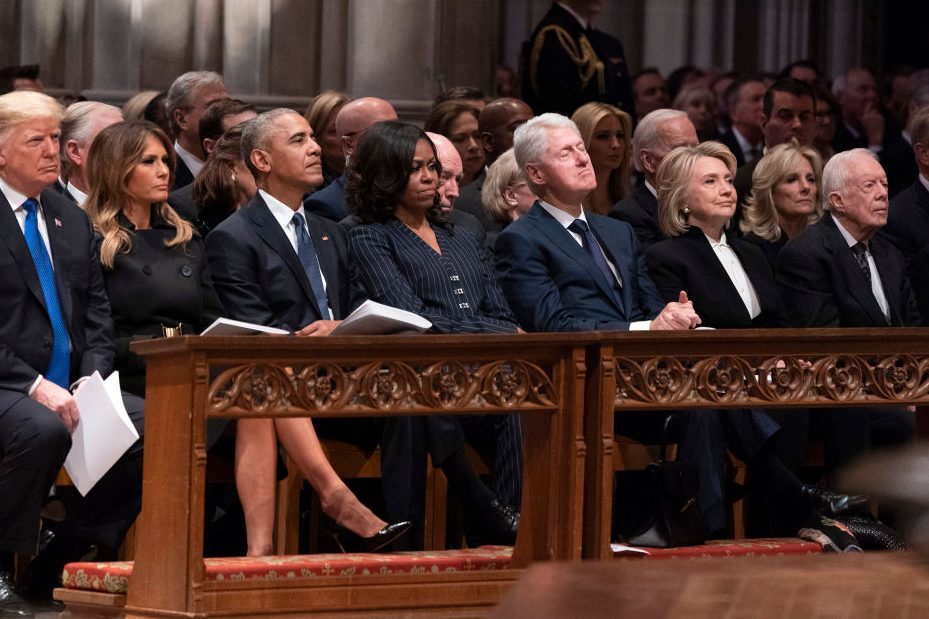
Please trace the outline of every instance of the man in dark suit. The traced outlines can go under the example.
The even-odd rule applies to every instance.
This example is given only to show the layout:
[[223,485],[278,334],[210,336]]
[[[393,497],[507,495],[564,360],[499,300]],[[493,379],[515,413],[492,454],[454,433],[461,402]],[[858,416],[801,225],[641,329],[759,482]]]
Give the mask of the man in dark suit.
[[435,146],[439,164],[442,170],[439,180],[438,192],[440,199],[439,205],[443,213],[448,215],[454,225],[471,233],[482,247],[485,245],[487,234],[476,217],[457,208],[460,189],[460,182],[463,172],[463,166],[460,155],[451,142],[443,135],[431,133],[426,133]]
[[79,206],[83,206],[90,191],[87,168],[90,147],[97,134],[108,126],[123,121],[123,115],[119,108],[96,101],[76,102],[68,107],[61,122],[60,153],[62,163],[68,182],[61,193]]
[[307,197],[304,201],[306,211],[336,222],[340,221],[349,215],[345,202],[345,185],[349,168],[351,164],[351,157],[358,140],[365,129],[377,122],[397,119],[396,112],[389,102],[378,98],[366,97],[350,101],[338,113],[335,120],[336,133],[340,136],[343,153],[346,159],[346,172],[321,190]]
[[172,84],[167,93],[165,103],[169,120],[176,139],[174,146],[177,156],[174,183],[171,190],[191,184],[202,168],[206,155],[203,149],[199,134],[199,120],[210,104],[217,100],[228,97],[222,76],[212,71],[190,71],[179,76]]
[[[51,97],[35,92],[16,92],[0,97],[0,245],[0,300],[6,316],[0,327],[0,552],[1,570],[11,567],[13,553],[35,554],[40,507],[71,446],[70,436],[81,415],[69,390],[97,370],[105,377],[111,372],[114,357],[113,326],[90,221],[80,209],[48,188],[59,173],[59,123],[64,111]],[[68,506],[68,517],[45,535],[47,543],[31,566],[29,588],[34,595],[49,596],[65,562],[77,560],[94,546],[117,549],[141,506],[142,439],[129,449],[85,497]],[[30,616],[4,579],[0,578],[0,616]],[[141,437],[143,423],[142,400],[126,395],[125,406]]]
[[764,95],[766,90],[764,83],[760,78],[752,76],[737,79],[726,89],[725,96],[731,122],[730,129],[720,136],[719,141],[728,147],[736,158],[737,167],[760,158],[763,145],[763,136],[761,128]]
[[642,329],[687,329],[696,327],[701,322],[683,292],[679,302],[664,304],[646,272],[644,259],[631,226],[605,217],[584,214],[580,203],[596,184],[592,166],[577,128],[570,119],[556,114],[545,114],[529,121],[516,130],[514,147],[517,162],[535,194],[541,198],[528,213],[505,228],[498,237],[496,247],[498,279],[511,307],[525,330],[549,332]]
[[[854,149],[834,155],[826,165],[823,175],[823,194],[830,208],[821,220],[788,242],[778,255],[776,277],[791,323],[798,327],[863,327],[918,326],[920,319],[905,271],[904,258],[891,244],[876,234],[887,222],[888,205],[886,176],[875,155],[867,149]],[[895,444],[907,440],[913,433],[913,415],[901,410],[849,409],[839,411],[820,411],[819,421],[827,426],[826,458],[829,468],[838,468],[868,449],[872,443]]]
[[602,0],[566,0],[553,4],[524,45],[522,53],[523,99],[536,113],[555,112],[569,116],[580,106],[590,101],[601,101],[621,108],[635,118],[635,110],[630,75],[622,45],[619,40],[593,27],[592,22],[602,9]]
[[636,169],[645,176],[636,186],[630,195],[616,204],[609,213],[610,217],[626,222],[633,227],[640,246],[643,250],[653,243],[666,239],[658,224],[658,209],[656,183],[657,169],[664,157],[675,148],[682,146],[697,146],[698,140],[694,126],[685,113],[679,110],[661,109],[653,112],[642,118],[635,130],[632,143],[633,157]]
[[492,246],[500,229],[500,224],[488,216],[484,210],[481,193],[486,175],[487,166],[491,165],[497,158],[512,147],[514,130],[533,116],[533,111],[525,102],[515,98],[499,98],[487,104],[480,113],[478,126],[485,157],[485,167],[473,181],[461,189],[461,193],[456,203],[456,208],[477,218],[488,234],[488,244]]

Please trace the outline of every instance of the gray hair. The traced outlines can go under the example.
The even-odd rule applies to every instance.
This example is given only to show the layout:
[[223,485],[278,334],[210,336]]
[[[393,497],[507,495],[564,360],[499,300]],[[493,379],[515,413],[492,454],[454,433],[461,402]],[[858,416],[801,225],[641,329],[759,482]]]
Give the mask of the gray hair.
[[84,101],[74,103],[68,107],[61,121],[60,150],[60,156],[63,162],[69,161],[66,151],[66,146],[69,140],[74,140],[82,144],[86,144],[94,117],[105,112],[114,112],[122,118],[122,111],[117,107],[97,101]]
[[674,109],[665,108],[652,111],[640,120],[633,134],[632,142],[633,160],[637,171],[644,172],[641,162],[641,156],[642,151],[655,149],[662,137],[660,129],[663,124],[671,120],[686,117],[686,112]]
[[277,119],[286,115],[292,114],[302,118],[300,114],[291,108],[276,108],[261,114],[242,124],[242,134],[240,144],[242,158],[250,171],[256,179],[263,173],[255,167],[251,160],[251,154],[255,149],[266,149],[270,136],[274,130],[274,124]]
[[911,120],[910,129],[913,145],[919,143],[929,147],[929,107],[924,107],[917,111]]
[[871,150],[864,148],[856,148],[851,150],[841,152],[833,155],[827,163],[823,171],[823,201],[825,209],[829,207],[829,197],[831,193],[844,190],[849,181],[849,167],[853,160],[862,155],[867,156],[874,160],[879,161],[877,156]]
[[195,92],[199,87],[216,85],[224,87],[223,77],[218,73],[211,71],[190,71],[181,75],[173,82],[166,95],[165,104],[169,120],[173,131],[177,133],[179,128],[175,125],[174,116],[174,111],[178,109],[188,109],[191,105]]
[[546,155],[549,145],[548,129],[567,128],[573,129],[580,139],[581,135],[575,123],[567,117],[556,113],[544,113],[531,119],[517,128],[514,133],[513,149],[517,164],[532,190],[536,195],[540,195],[542,189],[535,185],[528,177],[526,170],[527,163],[540,161]]

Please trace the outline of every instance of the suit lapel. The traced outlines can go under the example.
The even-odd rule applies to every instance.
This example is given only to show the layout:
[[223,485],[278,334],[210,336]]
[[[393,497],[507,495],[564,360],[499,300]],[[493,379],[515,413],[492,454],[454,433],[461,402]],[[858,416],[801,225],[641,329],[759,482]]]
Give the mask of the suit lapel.
[[851,294],[871,319],[875,326],[886,325],[887,320],[879,306],[870,286],[860,268],[855,257],[831,216],[827,214],[821,219],[824,231],[824,241],[827,251],[832,253],[845,284]]
[[61,219],[52,199],[47,196],[47,190],[42,197],[42,204],[51,251],[59,300],[66,325],[71,325],[72,311],[72,299],[70,281],[70,269],[73,262],[67,238],[68,231],[64,229]]
[[625,315],[625,309],[620,303],[614,288],[607,282],[603,273],[586,250],[578,244],[568,231],[552,216],[542,208],[537,201],[533,207],[527,215],[534,221],[539,230],[572,259],[582,266],[606,297]]
[[300,261],[289,240],[260,195],[256,195],[250,206],[249,219],[256,227],[257,234],[268,246],[271,250],[278,254],[291,271],[299,284],[307,300],[317,311],[318,316],[323,316],[317,306],[306,274]]
[[902,307],[904,300],[900,298],[901,282],[902,271],[890,268],[890,257],[886,245],[877,237],[873,237],[870,243],[870,247],[881,282],[890,315],[891,324],[897,326],[903,326]]
[[23,277],[26,284],[43,308],[45,308],[45,301],[34,263],[18,221],[7,198],[0,191],[0,235],[19,266],[19,270]]

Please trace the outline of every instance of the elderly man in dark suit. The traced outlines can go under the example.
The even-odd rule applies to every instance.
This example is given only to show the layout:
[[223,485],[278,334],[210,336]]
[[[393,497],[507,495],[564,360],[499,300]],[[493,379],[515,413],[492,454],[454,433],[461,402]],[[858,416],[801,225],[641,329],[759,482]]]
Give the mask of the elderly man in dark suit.
[[661,109],[650,113],[641,119],[635,130],[632,143],[634,164],[643,177],[636,185],[633,193],[613,206],[608,216],[629,223],[633,228],[639,243],[643,250],[653,243],[667,239],[659,227],[656,181],[658,167],[666,155],[679,146],[694,146],[699,143],[695,128],[685,112],[679,110]]
[[191,184],[202,168],[207,154],[204,150],[199,133],[199,120],[212,102],[228,97],[222,75],[211,71],[189,71],[176,78],[167,92],[165,103],[169,120],[176,139],[174,144],[177,158],[173,190]]
[[[23,91],[0,96],[0,238],[5,250],[0,253],[0,300],[6,316],[0,327],[0,548],[1,571],[11,567],[12,553],[35,554],[40,510],[49,489],[68,452],[80,413],[70,390],[95,371],[109,376],[114,359],[113,326],[89,218],[76,206],[47,187],[56,181],[59,170],[59,123],[64,111],[58,103],[44,94]],[[46,545],[32,564],[29,587],[33,595],[49,595],[66,562],[77,560],[94,546],[117,549],[141,506],[141,440],[137,441],[84,498],[69,506],[67,519],[45,535]],[[0,616],[32,616],[4,579],[0,578]],[[143,424],[142,400],[126,395],[124,404],[141,436]]]
[[[823,192],[829,209],[821,220],[787,243],[777,258],[776,279],[792,324],[799,327],[865,327],[918,326],[920,318],[905,270],[905,260],[896,248],[876,234],[888,221],[888,197],[886,176],[875,155],[867,149],[855,149],[833,155],[823,172]],[[907,440],[913,433],[913,418],[904,410],[854,409],[821,412],[819,421],[828,426],[826,450],[827,465],[835,469],[867,449],[873,443],[893,444]]]
[[649,329],[687,329],[695,327],[701,322],[684,293],[678,301],[665,305],[647,274],[644,260],[631,225],[582,211],[581,201],[597,184],[592,166],[576,126],[569,118],[556,114],[544,114],[522,125],[515,133],[514,150],[518,164],[535,194],[541,197],[528,213],[505,228],[498,237],[496,245],[498,278],[510,305],[523,327],[530,331],[571,331]]

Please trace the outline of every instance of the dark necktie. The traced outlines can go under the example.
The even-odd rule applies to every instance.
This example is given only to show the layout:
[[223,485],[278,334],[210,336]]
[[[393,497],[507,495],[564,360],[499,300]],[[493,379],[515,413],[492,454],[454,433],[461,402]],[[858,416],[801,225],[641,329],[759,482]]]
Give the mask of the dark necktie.
[[329,319],[330,315],[327,294],[323,283],[318,260],[313,243],[307,231],[303,214],[295,213],[292,220],[296,230],[297,246],[297,254],[307,276],[322,318]]
[[855,257],[857,264],[864,275],[869,285],[871,285],[871,272],[866,253],[867,251],[867,247],[863,242],[859,242],[850,247]]
[[24,229],[24,236],[38,275],[53,333],[53,343],[51,359],[45,375],[48,380],[66,389],[69,387],[70,364],[70,344],[69,335],[61,309],[52,262],[38,228],[37,203],[35,199],[29,198],[22,205],[27,214]]
[[606,278],[607,282],[611,283],[613,287],[617,292],[621,292],[622,288],[616,277],[610,268],[605,255],[596,238],[590,230],[586,221],[580,219],[576,219],[569,225],[568,229],[581,235],[583,242],[583,246],[589,253]]

